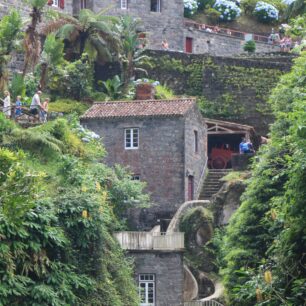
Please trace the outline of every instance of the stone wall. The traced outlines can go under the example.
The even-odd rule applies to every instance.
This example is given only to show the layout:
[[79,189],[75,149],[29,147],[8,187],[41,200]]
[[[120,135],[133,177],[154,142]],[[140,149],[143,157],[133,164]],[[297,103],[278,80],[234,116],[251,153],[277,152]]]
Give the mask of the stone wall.
[[[198,54],[202,54],[204,53],[216,56],[229,56],[238,55],[244,53],[243,48],[245,41],[244,39],[231,36],[223,34],[219,34],[198,30],[194,28],[188,28],[186,27],[184,31],[184,36],[189,37],[193,39],[193,53]],[[280,52],[280,47],[265,43],[260,42],[256,42],[256,53],[271,52]]]
[[[188,54],[177,52],[153,51],[146,51],[151,59],[151,65],[145,67],[151,79],[157,80],[171,88],[177,94],[186,94],[199,97],[199,104],[204,116],[212,118],[236,122],[253,126],[259,134],[266,135],[268,131],[268,126],[273,120],[270,107],[267,102],[270,92],[277,83],[281,75],[290,70],[292,63],[292,56],[288,56],[281,54],[262,54],[253,56],[237,57],[220,57],[210,56],[206,54]],[[144,77],[144,75],[140,75],[137,77]]]
[[[24,0],[1,0],[0,5],[0,18],[1,18],[7,14],[12,9],[16,9],[23,17],[27,17],[29,16],[30,8],[25,2]],[[65,13],[72,14],[72,9],[73,1],[75,0],[65,0],[65,6],[63,10],[57,7],[53,6],[46,6],[47,9],[53,9],[61,11],[64,11]]]
[[[152,205],[150,208],[135,211],[132,218],[138,228],[149,228],[155,224],[157,219],[156,214],[161,217],[169,217],[173,215],[179,205],[185,201],[184,187],[184,117],[177,117],[159,118],[153,117],[144,119],[130,118],[125,118],[106,120],[82,120],[83,125],[102,136],[102,140],[108,153],[105,161],[108,165],[112,166],[117,163],[130,167],[132,173],[140,175],[140,180],[147,182],[147,186],[146,191],[150,193]],[[124,128],[139,127],[139,149],[135,150],[124,150]]]
[[[206,157],[206,138],[203,120],[197,108],[191,110],[185,118],[180,116],[170,117],[130,118],[125,118],[106,120],[89,120],[83,119],[82,124],[102,136],[102,140],[108,153],[105,162],[109,165],[119,164],[128,166],[135,175],[139,175],[141,181],[147,182],[147,186],[146,190],[151,196],[152,206],[148,208],[130,210],[129,220],[131,221],[131,227],[135,229],[149,229],[156,224],[157,219],[171,219],[179,206],[187,200],[188,194],[188,175],[194,176],[194,180],[195,192],[199,182]],[[124,128],[139,127],[139,149],[133,150],[124,150]],[[198,130],[198,153],[194,153],[194,130]]]
[[120,6],[121,0],[102,0],[100,1],[94,1],[93,10],[97,12],[102,9],[109,8],[108,14],[117,16],[130,15],[134,17],[141,18],[143,25],[140,29],[145,32],[148,39],[148,47],[154,49],[161,49],[161,43],[163,39],[167,39],[169,42],[169,48],[177,50],[183,50],[183,7],[183,0],[173,0],[161,1],[161,12],[152,12],[150,6],[150,0],[132,0],[128,1],[128,9],[121,9]]
[[[186,116],[185,127],[185,200],[188,201],[188,175],[192,175],[194,178],[194,199],[198,198],[204,178],[204,176],[201,177],[202,171],[206,161],[207,151],[207,136],[206,125],[204,121],[202,116],[197,107]],[[198,145],[198,150],[199,151],[195,152],[195,131],[197,131]]]
[[135,277],[137,284],[139,275],[140,274],[155,274],[155,286],[156,284],[155,297],[156,301],[155,306],[169,306],[180,305],[183,301],[184,274],[183,267],[183,252],[165,251],[138,251],[133,252],[131,251],[127,254],[134,259],[135,269]]

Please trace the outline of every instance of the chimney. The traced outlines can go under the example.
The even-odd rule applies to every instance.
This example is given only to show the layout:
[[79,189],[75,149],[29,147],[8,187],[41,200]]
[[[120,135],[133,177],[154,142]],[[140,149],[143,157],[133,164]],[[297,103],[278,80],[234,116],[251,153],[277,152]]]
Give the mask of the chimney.
[[139,100],[150,100],[154,99],[155,95],[155,86],[150,83],[141,83],[136,86],[136,99]]

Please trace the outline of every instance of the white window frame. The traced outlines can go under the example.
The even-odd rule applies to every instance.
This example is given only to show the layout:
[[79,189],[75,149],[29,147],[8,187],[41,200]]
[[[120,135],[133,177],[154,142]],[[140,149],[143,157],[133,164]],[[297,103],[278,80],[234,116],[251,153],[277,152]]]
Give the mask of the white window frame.
[[128,6],[128,0],[120,0],[121,4],[121,9],[126,10],[127,10]]
[[[156,11],[152,11],[151,9],[151,12],[155,12],[160,13],[161,11],[161,0],[156,0],[157,2],[157,7]],[[150,2],[150,6],[152,1],[152,0]]]
[[[155,306],[155,275],[153,274],[139,274],[139,294],[140,300],[142,296],[141,293],[141,288],[144,287],[144,296],[145,300],[141,300],[140,306]],[[149,285],[152,289],[153,293],[152,300],[149,300]]]
[[140,181],[140,174],[133,174],[131,179],[134,181]]
[[[124,145],[126,150],[132,150],[139,149],[139,128],[126,128],[124,131]],[[136,132],[137,130],[137,145],[134,145],[134,136],[135,138],[134,132]],[[130,146],[127,146],[128,141],[127,137],[127,133],[129,130],[130,139],[129,144],[130,142]]]
[[59,7],[59,0],[53,0],[52,6],[57,7]]

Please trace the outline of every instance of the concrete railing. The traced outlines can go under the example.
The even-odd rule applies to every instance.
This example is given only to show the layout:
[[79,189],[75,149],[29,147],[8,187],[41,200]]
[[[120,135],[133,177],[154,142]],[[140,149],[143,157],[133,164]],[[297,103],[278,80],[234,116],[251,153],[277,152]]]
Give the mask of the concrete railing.
[[128,250],[180,250],[184,249],[184,233],[176,232],[168,234],[164,233],[140,232],[118,232],[114,234],[114,235],[123,249]]

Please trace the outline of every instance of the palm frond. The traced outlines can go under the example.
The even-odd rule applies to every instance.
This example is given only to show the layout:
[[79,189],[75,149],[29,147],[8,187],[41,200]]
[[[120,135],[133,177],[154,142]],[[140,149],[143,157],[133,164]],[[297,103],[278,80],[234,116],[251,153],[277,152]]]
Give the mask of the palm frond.
[[75,24],[68,23],[70,24],[64,24],[58,31],[58,33],[57,33],[60,39],[64,40],[66,39],[70,41],[75,41],[80,32],[78,27],[75,26]]
[[50,135],[49,133],[45,133],[41,131],[33,129],[14,129],[10,135],[4,138],[4,145],[14,146],[14,147],[36,153],[42,153],[48,154],[61,153],[64,147],[63,142]]
[[73,20],[72,18],[63,18],[59,19],[53,20],[41,27],[40,32],[42,34],[46,36],[52,33],[54,33],[58,32],[60,28],[67,24],[71,24],[75,26],[78,30],[81,30],[81,28],[78,24],[77,20]]

